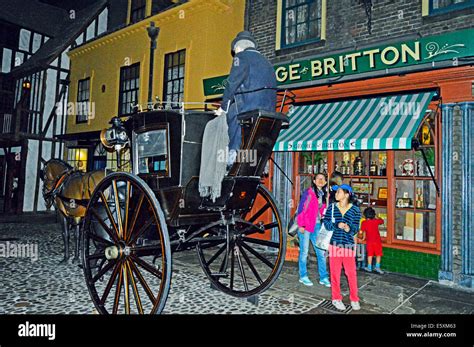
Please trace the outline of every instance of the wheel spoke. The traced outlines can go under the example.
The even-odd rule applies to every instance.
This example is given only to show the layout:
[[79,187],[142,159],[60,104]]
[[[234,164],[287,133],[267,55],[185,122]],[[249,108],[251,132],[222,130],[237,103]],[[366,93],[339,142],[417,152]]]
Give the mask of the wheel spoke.
[[115,262],[110,262],[105,266],[92,278],[92,282],[94,283],[98,281],[99,279],[103,277],[103,275],[111,269],[115,264]]
[[100,192],[100,194],[101,198],[104,203],[105,208],[109,219],[118,238],[120,238],[120,234],[114,218],[109,206],[108,202],[103,193],[104,192]]
[[248,220],[248,222],[252,223],[264,213],[271,205],[268,201],[259,211]]
[[120,268],[119,263],[116,263],[116,267],[115,267],[111,276],[106,286],[106,288],[100,300],[101,305],[104,305],[107,298],[113,285],[118,273]]
[[92,255],[86,255],[86,260],[91,261],[89,260],[105,259],[105,255],[103,251],[96,253]]
[[237,251],[236,256],[239,268],[240,273],[242,278],[245,290],[246,291],[248,291],[249,290],[245,273],[242,262],[240,257],[240,253],[238,252]]
[[257,233],[263,233],[263,230],[258,227],[257,225],[253,224],[250,226],[249,226],[241,231],[240,232],[241,235],[249,235]]
[[121,210],[119,198],[117,185],[117,181],[116,180],[112,180],[112,184],[114,195],[115,207],[117,218],[118,229],[119,233],[119,236],[122,240],[124,237]]
[[[222,273],[227,270],[229,253],[226,253],[221,263],[219,270],[220,273]],[[235,245],[235,241],[232,240],[229,245],[229,251],[232,252]],[[224,247],[225,250],[227,248],[225,244]]]
[[117,314],[120,297],[121,290],[122,284],[122,280],[123,272],[122,270],[123,266],[121,261],[118,266],[119,266],[119,271],[118,275],[119,277],[117,283],[114,301],[113,310],[113,314]]
[[129,244],[134,244],[136,241],[153,222],[154,220],[154,216],[150,216],[146,222],[142,225],[137,233],[130,239]]
[[127,233],[128,238],[126,240],[127,244],[132,235],[135,225],[136,222],[141,209],[142,204],[145,197],[145,193],[141,192],[139,200],[137,206],[134,211],[133,217],[132,218],[132,222],[128,232]]
[[[116,234],[110,228],[110,227],[105,224],[105,222],[94,208],[91,207],[90,210],[93,215],[109,236],[115,243],[118,243],[119,242]],[[106,241],[104,238],[103,241],[98,241],[101,242]]]
[[105,244],[113,247],[114,243],[105,239],[101,237],[96,234],[94,234],[90,232],[86,232],[86,236],[93,240],[102,244]]
[[272,229],[279,226],[279,223],[275,221],[276,222],[274,222],[267,224],[264,225],[264,230]]
[[100,270],[104,264],[104,263],[108,260],[104,257],[100,262],[98,265],[96,261],[95,266],[91,267],[91,269],[95,269],[96,268]]
[[127,233],[128,223],[129,209],[130,197],[131,185],[130,181],[127,181],[127,186],[125,200],[125,212],[124,225],[123,230],[124,234],[123,236],[124,240],[127,240],[128,238]]
[[230,289],[233,290],[234,280],[234,272],[235,260],[235,256],[234,252],[232,252],[231,257],[231,266],[230,283]]
[[243,239],[244,241],[257,244],[267,246],[274,248],[279,248],[280,246],[281,245],[277,242],[266,240],[258,239],[254,238],[250,238],[244,237]]
[[151,289],[150,288],[147,283],[143,276],[139,270],[133,262],[134,261],[130,261],[129,263],[134,273],[136,274],[139,281],[144,289],[146,293],[153,305],[153,307],[156,303],[156,300]]
[[157,277],[161,280],[162,278],[162,272],[157,269],[148,263],[137,257],[132,255],[132,259],[139,265],[144,269]]
[[123,279],[124,283],[123,282],[124,290],[124,296],[125,312],[126,314],[130,314],[130,303],[129,288],[129,284],[127,267],[126,260],[125,260],[122,267],[123,277],[122,275]]
[[127,259],[126,264],[127,270],[129,278],[132,285],[133,292],[137,308],[139,312],[139,314],[144,314],[142,305],[141,300],[136,282],[132,272],[131,267],[128,260]]
[[210,266],[218,257],[226,248],[226,245],[223,245],[211,258],[207,261],[205,265],[208,266]]
[[241,244],[241,245],[256,257],[272,269],[274,268],[274,264],[273,264],[267,259],[262,255],[248,245],[244,243]]
[[251,270],[254,275],[260,284],[264,283],[263,282],[257,271],[251,262],[251,261],[244,249],[238,244],[239,249],[241,253]]

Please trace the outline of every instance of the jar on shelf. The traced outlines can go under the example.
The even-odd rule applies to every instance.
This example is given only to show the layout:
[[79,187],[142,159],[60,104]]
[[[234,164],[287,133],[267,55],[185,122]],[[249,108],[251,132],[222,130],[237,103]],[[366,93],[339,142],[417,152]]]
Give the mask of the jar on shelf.
[[372,161],[370,167],[369,172],[371,176],[377,176],[378,172],[378,167],[375,161]]
[[358,156],[357,158],[356,156],[353,166],[353,171],[354,175],[364,175],[364,165],[362,157]]

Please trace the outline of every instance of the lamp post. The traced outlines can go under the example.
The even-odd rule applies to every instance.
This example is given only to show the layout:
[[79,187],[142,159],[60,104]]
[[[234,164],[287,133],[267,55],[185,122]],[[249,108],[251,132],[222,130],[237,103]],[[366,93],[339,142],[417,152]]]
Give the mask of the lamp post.
[[156,47],[157,38],[160,30],[159,28],[155,27],[155,23],[152,21],[147,29],[148,35],[150,39],[150,56],[149,75],[148,98],[148,109],[153,109],[153,81],[154,59],[154,51]]

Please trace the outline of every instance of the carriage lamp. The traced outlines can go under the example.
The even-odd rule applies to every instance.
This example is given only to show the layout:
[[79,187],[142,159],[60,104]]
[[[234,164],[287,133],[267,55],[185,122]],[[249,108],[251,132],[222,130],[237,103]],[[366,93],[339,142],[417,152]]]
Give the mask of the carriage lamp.
[[127,144],[128,140],[128,136],[126,130],[123,125],[121,120],[117,117],[113,117],[111,121],[112,127],[102,130],[100,136],[101,141],[104,146],[108,151],[119,150],[123,148]]

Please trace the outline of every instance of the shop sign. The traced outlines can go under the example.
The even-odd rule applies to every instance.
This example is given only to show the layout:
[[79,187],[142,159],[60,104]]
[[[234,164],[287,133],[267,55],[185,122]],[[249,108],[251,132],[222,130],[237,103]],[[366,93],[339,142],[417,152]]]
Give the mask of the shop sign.
[[[275,66],[275,73],[279,86],[284,85],[330,78],[395,68],[405,67],[420,64],[433,63],[437,61],[452,60],[454,66],[458,65],[458,59],[463,57],[474,56],[474,29],[469,29],[436,36],[426,37],[414,40],[337,54],[298,61],[287,64],[280,64]],[[204,92],[206,96],[223,94],[227,81],[225,75],[204,80]]]

